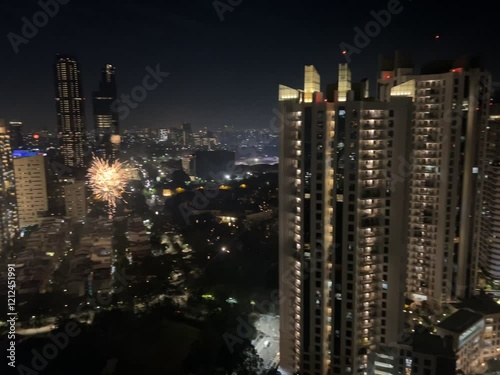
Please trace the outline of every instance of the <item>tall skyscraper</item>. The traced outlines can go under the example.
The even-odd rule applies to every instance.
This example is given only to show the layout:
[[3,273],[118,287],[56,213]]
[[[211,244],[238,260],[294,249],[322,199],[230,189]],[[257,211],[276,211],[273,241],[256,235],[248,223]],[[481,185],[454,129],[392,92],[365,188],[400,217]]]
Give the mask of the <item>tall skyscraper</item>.
[[117,98],[117,89],[115,73],[115,67],[107,63],[103,69],[98,91],[93,92],[93,107],[95,124],[96,144],[96,153],[100,156],[107,159],[114,160],[119,156],[120,141],[119,132],[119,119],[118,112],[112,109],[112,104]]
[[13,163],[16,187],[17,202],[20,228],[23,228],[32,225],[41,224],[48,210],[48,202],[45,159],[43,155],[37,155],[33,156],[19,157],[14,158]]
[[11,244],[19,229],[16,199],[15,182],[12,160],[12,152],[10,142],[10,137],[5,122],[0,119],[0,254]]
[[[313,66],[307,66],[306,71],[304,98],[299,90],[293,95],[290,88],[287,96],[299,98],[282,101],[282,123],[280,129],[280,198],[279,202],[280,252],[279,268],[280,272],[280,289],[282,300],[280,307],[280,366],[284,371],[292,373],[299,371],[303,374],[326,374],[331,364],[332,348],[332,316],[333,306],[335,247],[334,241],[335,189],[334,185],[335,161],[334,143],[335,131],[335,114],[334,103],[329,103],[324,101],[318,87],[311,86],[312,78],[319,83],[319,76]],[[281,89],[280,98],[284,97]]]
[[[408,198],[410,206],[408,222],[408,268],[407,289],[408,297],[417,302],[427,301],[433,308],[440,310],[442,302],[448,302],[458,297],[463,297],[470,293],[469,287],[472,283],[473,236],[475,224],[476,206],[479,201],[477,172],[480,164],[480,145],[486,125],[488,113],[491,78],[490,74],[482,70],[474,60],[462,59],[455,61],[441,61],[424,66],[420,75],[411,75],[408,68],[381,72],[381,97],[385,97],[389,89],[391,96],[406,96],[412,98],[414,105],[412,136],[413,153],[409,165],[410,193]],[[402,70],[406,75],[400,76]]]
[[412,108],[411,100],[398,98],[389,102],[365,101],[349,101],[338,105],[337,128],[344,127],[344,152],[342,208],[342,216],[337,219],[336,230],[343,235],[336,235],[336,242],[341,244],[341,250],[334,267],[335,300],[333,309],[334,313],[332,374],[366,374],[368,370],[368,356],[382,344],[396,341],[404,326],[403,306],[405,289],[402,282],[405,278],[406,259],[404,250],[407,242],[406,223],[402,218],[407,217],[408,180],[401,176],[400,167],[410,156],[410,135]]
[[23,134],[22,129],[22,122],[16,121],[12,121],[9,123],[11,146],[12,150],[15,150],[22,149],[24,146]]
[[[369,354],[376,352],[380,346],[397,341],[404,327],[405,282],[406,276],[410,182],[405,173],[411,156],[413,104],[411,98],[390,98],[385,102],[370,100],[355,101],[349,78],[349,67],[342,64],[339,68],[339,82],[336,102],[325,102],[321,93],[313,93],[312,103],[305,103],[302,91],[281,85],[279,95],[282,106],[280,145],[280,284],[282,299],[280,315],[280,366],[284,372],[307,374],[368,374]],[[344,161],[341,169],[337,159],[342,154]]]
[[[500,105],[496,104],[491,107],[489,120],[485,135],[484,164],[483,162],[480,178],[482,178],[481,200],[477,217],[478,218],[477,233],[474,246],[477,252],[477,264],[480,274],[474,278],[474,287],[483,286],[486,284],[492,285],[494,290],[500,288]],[[478,276],[482,280],[478,284]]]
[[85,100],[83,94],[83,89],[79,65],[75,58],[64,55],[57,55],[55,66],[55,75],[56,103],[58,122],[58,132],[62,157],[65,166],[72,168],[81,168],[85,167],[84,149],[85,135]]
[[181,126],[183,138],[183,145],[186,146],[192,146],[193,144],[193,133],[191,124],[187,122],[184,122]]

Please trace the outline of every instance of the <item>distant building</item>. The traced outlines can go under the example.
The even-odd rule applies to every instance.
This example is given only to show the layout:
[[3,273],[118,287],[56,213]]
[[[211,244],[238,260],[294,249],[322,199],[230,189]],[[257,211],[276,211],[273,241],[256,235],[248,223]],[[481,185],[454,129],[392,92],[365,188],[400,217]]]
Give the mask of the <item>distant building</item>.
[[16,192],[19,220],[19,224],[21,228],[33,225],[41,224],[48,210],[47,180],[46,179],[45,161],[43,155],[37,155],[17,158],[14,158],[13,163],[16,188]]
[[113,222],[107,218],[88,218],[85,222],[83,233],[80,242],[79,246],[76,250],[70,265],[70,278],[68,288],[69,293],[81,295],[85,292],[91,295],[95,295],[102,292],[108,292],[112,289],[113,251],[113,245],[114,231]]
[[213,137],[206,133],[202,133],[200,132],[193,135],[192,136],[192,145],[203,148],[206,150],[212,150],[217,144],[217,138]]
[[32,231],[28,232],[21,243],[21,247],[20,251],[16,253],[16,263],[18,266],[16,270],[16,288],[20,294],[28,293],[35,294],[44,293],[50,291],[54,285],[51,281],[53,277],[53,273],[61,257],[70,250],[70,241],[69,241],[71,229],[69,221],[60,218],[52,217],[45,217],[40,223],[39,227]]
[[230,151],[220,150],[214,151],[197,151],[194,156],[194,168],[195,176],[204,180],[212,180],[221,182],[229,178],[234,174],[235,167],[235,153]]
[[86,187],[85,182],[81,181],[76,182],[64,186],[64,198],[65,202],[66,216],[73,220],[78,221],[85,220],[87,212]]
[[181,125],[182,133],[182,142],[184,146],[192,146],[193,144],[193,133],[192,128],[190,123],[185,122]]
[[177,127],[170,127],[168,133],[168,140],[169,140],[171,144],[182,145],[184,137],[183,136],[183,131],[181,128]]
[[5,250],[7,246],[11,244],[19,229],[18,220],[18,215],[16,198],[15,181],[12,159],[12,154],[9,134],[3,120],[0,120],[0,254]]
[[192,175],[192,161],[191,157],[187,156],[182,158],[182,168],[185,173],[189,175]]
[[162,142],[169,140],[169,136],[170,130],[168,129],[159,129],[158,132],[158,140]]
[[101,157],[112,160],[115,160],[119,155],[120,140],[119,135],[119,120],[118,111],[113,108],[113,104],[117,99],[117,90],[115,72],[115,67],[107,63],[102,72],[101,80],[97,91],[93,92],[93,109],[95,125],[96,143],[96,154]]
[[57,55],[55,66],[55,76],[56,102],[58,126],[58,133],[64,165],[71,168],[83,168],[85,164],[84,154],[85,136],[85,99],[83,95],[83,87],[79,65],[75,58],[69,56]]
[[128,223],[127,238],[129,242],[128,254],[129,258],[132,262],[140,262],[147,256],[151,255],[151,247],[150,238],[146,228],[141,218],[139,217],[129,218]]
[[14,150],[20,149],[24,148],[24,144],[22,128],[22,122],[15,121],[11,121],[9,124],[10,132],[11,144],[11,148]]

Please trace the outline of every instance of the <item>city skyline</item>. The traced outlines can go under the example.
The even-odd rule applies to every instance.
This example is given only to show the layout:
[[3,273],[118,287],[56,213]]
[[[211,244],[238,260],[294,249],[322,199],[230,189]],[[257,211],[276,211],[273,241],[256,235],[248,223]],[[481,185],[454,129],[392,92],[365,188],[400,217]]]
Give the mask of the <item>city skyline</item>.
[[[306,4],[276,1],[271,4],[261,1],[241,4],[223,13],[222,21],[211,1],[199,1],[188,4],[179,3],[166,5],[156,0],[143,4],[100,4],[98,14],[78,0],[60,6],[59,11],[27,44],[20,44],[18,54],[13,49],[7,37],[3,43],[8,52],[3,62],[6,70],[26,67],[31,58],[36,58],[37,65],[26,70],[24,75],[8,74],[3,83],[10,95],[1,97],[0,111],[6,119],[23,121],[28,130],[54,129],[57,121],[51,111],[52,85],[46,77],[56,53],[70,53],[80,61],[85,92],[89,103],[90,93],[97,89],[101,66],[108,63],[129,74],[117,77],[118,95],[127,94],[142,81],[148,67],[159,65],[170,74],[122,123],[122,128],[163,128],[190,121],[196,129],[205,127],[216,128],[230,124],[238,128],[266,128],[273,116],[272,111],[277,104],[273,91],[283,75],[294,86],[300,86],[294,74],[295,67],[311,64],[324,73],[323,83],[335,83],[336,77],[329,67],[346,62],[340,47],[342,42],[354,46],[355,27],[361,28],[372,19],[371,11],[377,12],[387,8],[388,1],[373,2],[359,6],[345,3],[332,13],[321,11],[328,9],[325,1],[317,1]],[[485,51],[487,65],[495,76],[500,58],[496,49],[486,49],[489,37],[494,31],[493,15],[487,12],[479,18],[474,13],[479,11],[428,2],[401,1],[402,10],[357,54],[352,55],[351,69],[354,81],[363,78],[376,79],[378,54],[400,49],[418,58],[417,65],[428,60],[474,54]],[[14,33],[22,36],[23,17],[30,19],[40,8],[36,3],[21,2],[17,7],[9,10],[10,17],[2,26],[3,34]],[[302,8],[316,16],[295,31],[289,27],[302,13]],[[287,54],[295,38],[307,42],[300,54]],[[433,15],[423,26],[418,20],[426,17],[427,9],[433,9]],[[33,113],[27,113],[18,105],[22,101],[34,108]],[[126,49],[130,42],[140,51],[129,56]],[[116,28],[110,29],[105,20],[113,16]],[[281,30],[289,30],[294,38],[283,38]],[[327,22],[335,14],[343,14],[334,22]],[[456,21],[467,16],[470,22],[462,23]],[[87,106],[87,117],[91,118],[92,109]],[[269,38],[253,38],[261,33]],[[290,14],[284,17],[283,8]],[[127,31],[120,35],[120,27]],[[219,99],[214,100],[213,89]],[[243,112],[251,115],[242,117]],[[136,40],[147,41],[138,44]]]
[[500,375],[500,51],[495,40],[497,12],[492,5],[414,0],[386,0],[339,2],[323,0],[199,0],[172,2],[157,0],[107,0],[98,4],[81,0],[25,0],[1,6],[4,50],[0,64],[0,280],[0,348],[4,355],[1,373],[56,375],[126,375],[149,374],[196,375]]

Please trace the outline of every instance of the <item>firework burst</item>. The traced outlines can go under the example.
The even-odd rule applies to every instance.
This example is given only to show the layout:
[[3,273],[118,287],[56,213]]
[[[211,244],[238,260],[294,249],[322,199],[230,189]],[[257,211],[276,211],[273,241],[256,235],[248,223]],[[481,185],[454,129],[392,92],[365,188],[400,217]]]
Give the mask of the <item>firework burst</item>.
[[116,161],[111,163],[101,158],[94,158],[91,167],[88,172],[89,185],[97,199],[107,202],[109,207],[112,212],[115,210],[117,201],[122,199],[122,195],[125,191],[126,186],[131,177],[131,171],[127,164]]

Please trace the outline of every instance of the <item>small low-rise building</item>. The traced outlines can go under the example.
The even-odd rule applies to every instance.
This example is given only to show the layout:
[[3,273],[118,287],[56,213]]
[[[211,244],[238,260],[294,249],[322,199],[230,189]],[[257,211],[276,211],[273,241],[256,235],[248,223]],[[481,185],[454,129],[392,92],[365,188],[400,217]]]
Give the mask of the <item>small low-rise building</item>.
[[370,363],[368,367],[368,374],[373,375],[450,375],[456,374],[456,358],[452,343],[451,337],[443,337],[424,331],[411,333],[402,336],[400,342],[396,344],[381,346],[378,351],[370,355]]
[[451,337],[453,341],[453,348],[455,352],[457,371],[460,370],[467,374],[473,374],[482,366],[482,356],[481,343],[483,339],[485,331],[485,321],[484,316],[470,309],[460,309],[441,322],[437,328],[437,332],[440,336],[447,337]]
[[484,363],[491,359],[498,357],[500,354],[500,305],[497,303],[490,297],[483,293],[479,295],[475,296],[453,305],[456,309],[470,309],[482,315],[485,323],[484,332],[481,342],[481,361]]

